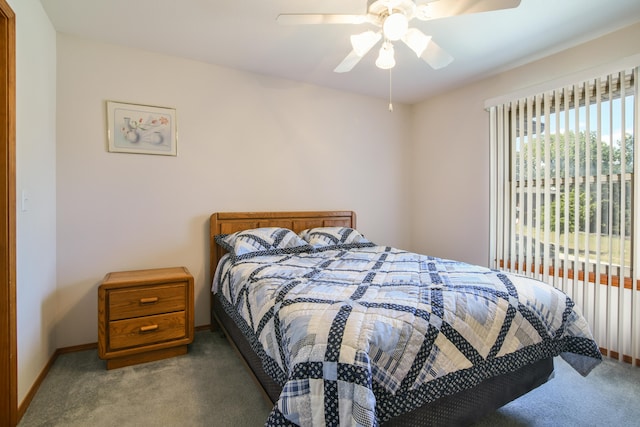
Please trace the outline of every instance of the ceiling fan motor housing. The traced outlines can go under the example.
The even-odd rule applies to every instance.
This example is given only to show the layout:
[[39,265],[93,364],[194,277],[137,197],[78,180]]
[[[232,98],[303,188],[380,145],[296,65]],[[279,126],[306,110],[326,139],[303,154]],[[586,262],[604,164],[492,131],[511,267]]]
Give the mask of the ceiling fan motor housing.
[[416,4],[410,0],[368,0],[368,15],[371,23],[382,27],[387,17],[393,13],[400,13],[404,15],[409,22],[415,15],[416,9]]

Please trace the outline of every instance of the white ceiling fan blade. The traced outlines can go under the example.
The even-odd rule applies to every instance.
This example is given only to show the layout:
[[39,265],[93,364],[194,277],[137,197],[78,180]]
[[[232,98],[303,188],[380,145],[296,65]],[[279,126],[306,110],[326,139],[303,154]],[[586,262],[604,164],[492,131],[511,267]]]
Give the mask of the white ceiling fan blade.
[[277,22],[282,25],[334,24],[360,24],[368,22],[368,18],[367,15],[350,15],[328,14],[280,14],[277,18]]
[[402,41],[410,48],[414,51],[418,57],[421,57],[431,41],[431,36],[427,36],[421,31],[413,27],[408,29],[404,36],[402,37]]
[[359,62],[361,58],[365,56],[382,37],[382,32],[375,33],[372,31],[365,31],[365,32],[351,36],[351,41],[353,49],[349,54],[334,70],[334,72],[341,73],[348,72]]
[[515,8],[520,5],[521,0],[435,0],[433,1],[426,1],[418,2],[416,13],[416,17],[423,20],[436,19],[460,15],[477,13],[507,9]]
[[437,70],[444,67],[448,65],[452,62],[454,58],[439,46],[431,39],[423,53],[422,52],[421,58],[426,62],[433,68]]
[[362,56],[359,56],[353,49],[334,70],[334,72],[339,73],[344,73],[349,71],[353,69],[358,62],[362,59]]
[[382,32],[365,31],[365,32],[358,34],[352,35],[350,38],[352,46],[354,51],[358,56],[362,57],[368,53],[374,45],[378,43],[382,37]]

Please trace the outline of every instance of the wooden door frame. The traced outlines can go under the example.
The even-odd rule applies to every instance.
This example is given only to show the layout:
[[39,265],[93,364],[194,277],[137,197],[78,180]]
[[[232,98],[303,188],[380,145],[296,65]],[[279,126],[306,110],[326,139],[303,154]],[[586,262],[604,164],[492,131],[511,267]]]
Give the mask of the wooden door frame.
[[0,159],[0,232],[0,409],[0,426],[16,427],[18,410],[17,393],[17,326],[16,303],[16,182],[15,136],[16,107],[15,102],[15,53],[16,49],[15,28],[15,14],[5,0],[0,0]]

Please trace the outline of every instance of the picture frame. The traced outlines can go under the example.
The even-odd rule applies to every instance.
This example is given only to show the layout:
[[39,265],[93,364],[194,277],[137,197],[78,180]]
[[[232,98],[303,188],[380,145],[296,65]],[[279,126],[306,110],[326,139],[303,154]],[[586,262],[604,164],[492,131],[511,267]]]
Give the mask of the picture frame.
[[112,101],[107,101],[107,128],[108,152],[147,154],[173,156],[177,156],[177,137],[176,110],[172,108]]

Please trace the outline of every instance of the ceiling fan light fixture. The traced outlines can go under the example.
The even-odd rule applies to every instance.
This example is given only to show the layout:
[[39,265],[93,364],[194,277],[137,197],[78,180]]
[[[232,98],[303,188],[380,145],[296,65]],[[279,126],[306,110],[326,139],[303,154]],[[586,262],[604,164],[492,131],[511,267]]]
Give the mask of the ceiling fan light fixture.
[[404,14],[399,12],[395,12],[390,15],[384,20],[383,27],[383,31],[386,38],[390,40],[395,41],[401,39],[406,33],[408,29],[408,19]]
[[384,70],[393,68],[396,64],[394,56],[394,49],[392,44],[386,41],[382,46],[379,51],[379,55],[375,63],[377,67]]
[[354,51],[357,55],[361,57],[368,53],[371,48],[381,39],[381,34],[373,31],[367,31],[362,33],[353,35],[351,37],[351,43]]
[[418,56],[416,57],[421,57],[423,53],[429,44],[431,40],[431,36],[428,36],[419,30],[415,28],[410,28],[402,39],[411,49]]

